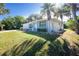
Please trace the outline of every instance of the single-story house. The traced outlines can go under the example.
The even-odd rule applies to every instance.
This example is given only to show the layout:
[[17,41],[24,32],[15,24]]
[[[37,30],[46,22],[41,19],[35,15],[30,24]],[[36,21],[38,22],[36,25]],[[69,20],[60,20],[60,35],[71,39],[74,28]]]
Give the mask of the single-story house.
[[23,30],[26,31],[45,31],[50,33],[53,32],[59,32],[60,28],[63,30],[63,24],[61,25],[60,26],[61,22],[62,21],[55,19],[57,18],[52,18],[51,20],[43,19],[33,21],[23,24]]

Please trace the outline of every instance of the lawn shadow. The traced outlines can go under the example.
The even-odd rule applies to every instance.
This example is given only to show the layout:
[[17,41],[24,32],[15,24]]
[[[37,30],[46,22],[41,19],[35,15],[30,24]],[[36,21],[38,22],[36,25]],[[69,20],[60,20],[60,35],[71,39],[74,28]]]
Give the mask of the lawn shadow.
[[44,41],[40,39],[38,40],[34,38],[33,38],[29,40],[26,40],[22,43],[18,45],[15,45],[10,49],[6,51],[1,55],[3,56],[33,56],[37,53],[36,52],[40,50],[46,42],[47,41]]
[[[15,45],[10,49],[4,52],[2,55],[7,56],[5,55],[17,56],[17,55],[20,56],[21,55],[22,56],[28,49],[31,45],[33,45],[36,40],[37,39],[33,39],[33,38],[29,40],[26,40],[18,45]],[[27,49],[26,50],[26,48],[27,48]]]
[[79,56],[79,43],[72,42],[76,45],[74,46],[75,45],[70,46],[72,45],[65,39],[61,38],[61,41],[62,39],[64,43],[62,45],[61,42],[58,40],[54,41],[53,43],[49,45],[49,50],[48,48],[49,52],[48,50],[48,55],[53,56]]
[[47,41],[42,42],[40,39],[35,45],[24,54],[24,56],[35,56],[36,52],[40,51],[40,50],[46,42]]
[[[62,45],[61,42],[58,40],[54,42],[52,43],[54,44],[50,44],[49,47],[48,55],[53,56],[77,56],[76,49],[74,47],[70,46],[70,44],[66,39],[60,38],[62,39],[64,43]],[[78,51],[79,51],[79,50],[78,49]]]
[[73,52],[72,51],[73,55],[78,56],[79,56],[79,43],[77,42],[73,42],[76,46],[77,47],[74,46],[72,50]]
[[33,35],[46,39],[48,41],[52,42],[57,38],[60,36],[56,34],[50,34],[46,32],[25,32],[25,33]]

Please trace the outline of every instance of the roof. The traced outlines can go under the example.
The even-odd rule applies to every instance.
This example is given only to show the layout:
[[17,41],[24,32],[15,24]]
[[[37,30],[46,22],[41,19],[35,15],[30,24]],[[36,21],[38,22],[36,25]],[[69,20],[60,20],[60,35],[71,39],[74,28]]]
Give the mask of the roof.
[[[46,19],[39,19],[41,20],[36,20],[29,22],[28,23],[28,24],[37,22],[42,21],[50,21]],[[55,22],[60,22],[60,20],[58,20],[55,18],[53,18],[52,21]],[[27,24],[26,22],[25,24]]]

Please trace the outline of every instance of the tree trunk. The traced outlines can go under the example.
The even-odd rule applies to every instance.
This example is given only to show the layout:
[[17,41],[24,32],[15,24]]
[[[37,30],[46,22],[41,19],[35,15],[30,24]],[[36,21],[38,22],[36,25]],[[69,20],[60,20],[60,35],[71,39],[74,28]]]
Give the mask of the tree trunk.
[[49,20],[48,23],[48,30],[49,28],[48,32],[51,33],[51,28],[50,30],[51,26],[51,22],[50,24],[51,16],[50,10],[47,10],[47,19]]
[[62,26],[64,26],[63,21],[63,15],[61,13],[60,17],[61,19],[60,30],[60,31],[63,30]]
[[72,15],[74,20],[76,21],[77,20],[76,15],[76,4],[72,4]]
[[51,20],[51,14],[49,10],[47,10],[47,19],[50,20]]
[[76,29],[77,34],[79,34],[79,30],[78,25],[79,27],[78,23],[76,14],[77,6],[76,4],[71,4],[72,8],[72,10],[73,20],[75,20],[75,29],[76,27],[75,31]]

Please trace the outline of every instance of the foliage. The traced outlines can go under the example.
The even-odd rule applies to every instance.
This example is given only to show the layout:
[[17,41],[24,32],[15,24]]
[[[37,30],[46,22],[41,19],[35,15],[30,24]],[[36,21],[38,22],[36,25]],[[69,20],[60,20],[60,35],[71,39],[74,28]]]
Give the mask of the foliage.
[[75,3],[69,3],[65,5],[72,7],[70,9],[70,10],[72,13],[71,12],[73,20],[75,20],[75,31],[78,35],[79,33],[79,23],[77,19],[76,11],[78,11],[79,9],[79,7],[76,6],[79,4]]
[[[10,14],[8,13],[10,13],[9,9],[6,8],[4,3],[0,3],[0,15]],[[1,20],[0,22],[0,30],[3,30],[4,24],[1,23]]]
[[75,28],[75,21],[73,20],[69,20],[66,22],[66,26],[71,29],[74,30]]
[[47,30],[45,29],[39,29],[41,28],[37,29],[37,31],[42,32],[47,32]]
[[22,25],[25,21],[24,17],[20,16],[15,16],[14,19],[15,19],[15,23],[16,29],[21,29],[19,28],[23,26]]
[[68,29],[68,27],[65,22],[64,27],[64,29]]
[[[71,19],[68,20],[65,24],[66,28],[70,28],[70,29],[74,30],[78,29],[79,31],[79,16],[77,16],[77,19],[78,25],[75,20]],[[77,26],[76,27],[76,25],[77,25]]]
[[[77,20],[76,27],[77,34],[79,34],[79,16],[77,16]],[[76,21],[75,20],[75,22],[76,22]]]
[[21,25],[23,24],[25,19],[21,16],[10,17],[10,16],[6,18],[5,18],[1,21],[3,25],[4,24],[5,25],[4,28],[6,30],[19,29],[23,26]]
[[27,22],[29,22],[41,19],[43,18],[39,15],[37,14],[32,14],[29,16],[28,17],[26,21]]
[[53,11],[55,4],[48,3],[44,3],[46,4],[43,4],[41,12],[42,15],[46,15],[45,14],[47,15],[47,19],[50,20],[51,18],[51,12],[54,12],[54,9]]
[[9,13],[9,9],[6,8],[4,3],[0,3],[0,15],[4,15]]

